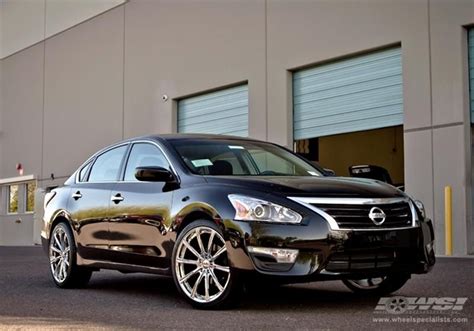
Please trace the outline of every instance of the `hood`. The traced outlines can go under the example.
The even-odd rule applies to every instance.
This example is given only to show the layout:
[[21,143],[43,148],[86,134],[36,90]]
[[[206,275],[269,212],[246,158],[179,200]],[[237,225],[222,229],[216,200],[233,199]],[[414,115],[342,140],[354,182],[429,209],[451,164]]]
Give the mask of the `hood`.
[[278,176],[206,176],[207,182],[222,185],[228,185],[239,186],[243,188],[256,190],[261,192],[282,194],[287,195],[321,197],[386,198],[402,197],[406,196],[402,192],[390,185],[376,180],[342,177],[320,177],[306,176],[302,177]]

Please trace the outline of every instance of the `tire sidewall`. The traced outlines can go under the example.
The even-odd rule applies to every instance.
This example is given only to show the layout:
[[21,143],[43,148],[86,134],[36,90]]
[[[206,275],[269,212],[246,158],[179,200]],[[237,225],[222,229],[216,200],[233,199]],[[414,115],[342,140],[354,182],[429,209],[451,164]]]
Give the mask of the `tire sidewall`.
[[389,274],[386,278],[377,288],[368,288],[366,289],[355,286],[347,280],[343,280],[343,283],[351,290],[355,293],[359,294],[370,295],[387,295],[392,293],[398,290],[405,285],[406,282],[410,279],[410,275],[402,274]]

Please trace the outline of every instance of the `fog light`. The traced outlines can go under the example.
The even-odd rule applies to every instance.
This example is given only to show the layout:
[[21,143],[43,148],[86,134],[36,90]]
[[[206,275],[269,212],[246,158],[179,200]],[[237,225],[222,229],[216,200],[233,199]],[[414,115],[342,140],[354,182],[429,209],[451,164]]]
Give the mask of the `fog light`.
[[299,250],[293,249],[268,248],[264,247],[256,247],[250,246],[246,249],[248,249],[249,253],[265,256],[272,257],[279,263],[294,263],[298,255]]

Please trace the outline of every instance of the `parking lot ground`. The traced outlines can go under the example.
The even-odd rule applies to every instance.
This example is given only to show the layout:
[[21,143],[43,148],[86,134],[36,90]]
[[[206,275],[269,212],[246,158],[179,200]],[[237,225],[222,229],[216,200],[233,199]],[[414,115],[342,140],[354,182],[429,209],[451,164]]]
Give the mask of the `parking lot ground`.
[[[323,282],[259,289],[245,295],[240,306],[232,310],[220,311],[202,311],[194,310],[180,298],[171,279],[153,275],[137,274],[123,274],[113,271],[103,271],[94,274],[88,287],[84,289],[64,290],[55,287],[50,278],[47,259],[39,247],[0,247],[0,329],[136,329],[140,328],[151,329],[283,329],[386,330],[405,329],[474,330],[474,258],[439,258],[432,272],[426,275],[414,275],[410,281],[394,295],[409,303],[413,309],[395,313],[386,309],[387,305],[379,305],[380,310],[375,310],[380,298],[357,296],[348,291],[341,282]],[[462,301],[467,298],[464,304],[458,304],[458,310],[453,310],[446,297]]]

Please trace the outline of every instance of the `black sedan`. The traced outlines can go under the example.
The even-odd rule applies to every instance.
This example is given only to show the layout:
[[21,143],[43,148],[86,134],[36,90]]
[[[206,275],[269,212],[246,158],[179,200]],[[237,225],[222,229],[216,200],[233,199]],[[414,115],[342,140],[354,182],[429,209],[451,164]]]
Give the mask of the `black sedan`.
[[425,217],[423,205],[392,186],[378,181],[328,176],[324,170],[284,148],[274,144],[236,137],[205,135],[160,135],[130,139],[105,148],[88,159],[62,186],[47,193],[42,238],[49,260],[52,279],[61,288],[85,286],[94,272],[102,269],[163,274],[172,276],[180,293],[196,308],[221,308],[235,302],[243,286],[263,280],[285,283],[340,279],[355,292],[385,294],[398,290],[409,278],[412,273],[427,273],[435,263],[432,222]]

